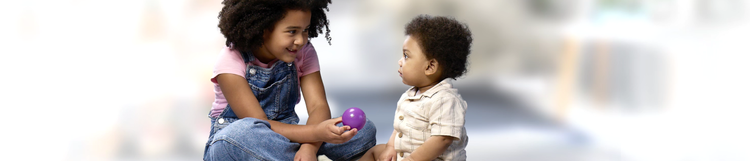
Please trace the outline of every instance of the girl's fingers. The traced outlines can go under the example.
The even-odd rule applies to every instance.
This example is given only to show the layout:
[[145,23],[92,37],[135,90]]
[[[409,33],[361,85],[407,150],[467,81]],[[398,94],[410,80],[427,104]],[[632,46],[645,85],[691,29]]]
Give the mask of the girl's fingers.
[[327,126],[330,132],[336,135],[339,135],[345,131],[341,128],[334,125],[329,125]]
[[352,129],[352,130],[345,132],[342,134],[341,135],[342,139],[343,138],[345,142],[351,139],[352,138],[357,134],[358,130],[359,129]]
[[335,125],[342,122],[342,117],[336,117],[338,118],[334,118],[331,120],[335,120],[334,125]]
[[[353,136],[357,134],[358,129],[354,129],[349,126],[343,126],[339,127],[335,125],[339,123],[343,120],[342,119],[341,117],[337,117],[339,118],[334,118],[327,121],[326,125],[328,130],[332,133],[328,138],[331,138],[330,142],[336,144],[338,144],[346,142],[350,140]],[[331,122],[335,122],[332,125]]]
[[[357,129],[353,129],[353,130],[348,131],[340,133],[341,134],[332,134],[330,137],[333,139],[329,141],[331,142],[329,143],[339,144],[344,143],[348,141],[352,138],[357,134]],[[341,130],[343,130],[342,128]]]
[[351,129],[351,127],[347,126],[338,127],[338,126],[333,125],[329,126],[334,129],[330,131],[336,135],[340,135],[342,134],[346,131]]

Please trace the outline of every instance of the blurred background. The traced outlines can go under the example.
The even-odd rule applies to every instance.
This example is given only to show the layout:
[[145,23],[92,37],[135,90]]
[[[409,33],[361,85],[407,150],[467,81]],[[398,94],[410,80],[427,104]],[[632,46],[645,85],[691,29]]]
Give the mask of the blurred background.
[[[386,143],[390,133],[397,99],[409,87],[402,84],[397,72],[405,24],[418,14],[451,16],[469,25],[474,37],[469,72],[454,83],[468,104],[466,126],[470,140],[467,148],[468,160],[597,161],[750,160],[750,125],[748,95],[750,76],[746,73],[750,51],[750,0],[381,0],[339,0],[330,5],[329,16],[332,40],[330,47],[322,38],[311,39],[320,57],[321,70],[333,116],[338,116],[348,107],[361,107],[378,127],[377,143]],[[0,118],[3,142],[0,154],[4,160],[200,160],[209,130],[209,120],[206,116],[213,100],[211,78],[213,66],[225,40],[219,31],[217,15],[222,6],[219,0],[25,0],[0,2],[0,100],[4,116]],[[304,123],[307,117],[303,100],[296,108]]]

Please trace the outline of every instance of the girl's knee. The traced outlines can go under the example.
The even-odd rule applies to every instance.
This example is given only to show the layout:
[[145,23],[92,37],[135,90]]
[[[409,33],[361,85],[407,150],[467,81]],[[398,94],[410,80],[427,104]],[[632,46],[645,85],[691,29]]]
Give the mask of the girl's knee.
[[213,143],[209,148],[206,155],[204,155],[204,160],[215,160],[219,161],[228,160],[269,160],[270,156],[274,155],[264,156],[262,151],[258,151],[261,149],[248,149],[248,147],[244,147],[238,144],[242,144],[232,140],[218,140]]
[[220,131],[233,131],[229,133],[245,133],[255,131],[262,131],[266,129],[270,130],[270,125],[267,121],[249,117],[247,118],[239,119],[239,120],[232,122],[227,126]]
[[232,155],[234,153],[231,151],[233,148],[227,146],[233,146],[233,145],[224,140],[220,140],[218,141],[214,141],[207,149],[204,155],[204,160],[227,160],[233,157]]
[[368,119],[367,118],[366,124],[361,131],[358,131],[358,135],[361,134],[362,134],[367,137],[364,138],[370,138],[374,139],[376,135],[376,131],[377,131],[376,127],[374,123]]
[[360,132],[359,130],[353,139],[349,141],[355,143],[368,149],[376,145],[376,132],[377,130],[374,123],[373,123],[368,119],[366,124]]
[[[271,139],[271,137],[278,135],[270,129],[270,125],[267,121],[251,118],[245,118],[232,122],[231,124],[216,132],[212,138],[214,142],[221,140],[228,140],[234,143],[251,144],[262,144],[271,141],[279,140],[286,141],[285,138],[277,138]],[[257,139],[259,138],[266,138],[264,139]]]
[[246,117],[239,120],[236,122],[242,122],[240,123],[252,126],[265,126],[270,128],[270,123],[268,121],[255,118],[250,117]]

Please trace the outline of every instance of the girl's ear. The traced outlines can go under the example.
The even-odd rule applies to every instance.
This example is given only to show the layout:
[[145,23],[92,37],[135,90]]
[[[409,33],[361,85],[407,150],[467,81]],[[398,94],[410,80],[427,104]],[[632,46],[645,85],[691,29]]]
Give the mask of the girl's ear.
[[439,65],[437,60],[433,58],[428,61],[427,67],[425,71],[425,75],[429,76],[438,73],[438,69]]
[[268,39],[271,33],[272,32],[268,29],[264,29],[266,30],[263,30],[263,39],[264,41]]

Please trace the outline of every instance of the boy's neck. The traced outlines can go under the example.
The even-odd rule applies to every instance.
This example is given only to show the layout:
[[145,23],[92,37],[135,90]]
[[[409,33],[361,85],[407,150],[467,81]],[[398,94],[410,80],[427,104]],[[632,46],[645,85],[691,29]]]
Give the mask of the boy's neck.
[[425,86],[419,87],[415,86],[415,87],[417,90],[415,94],[418,93],[423,93],[428,90],[435,86],[437,84],[441,82],[441,80],[437,80],[439,81],[434,81],[431,83]]

